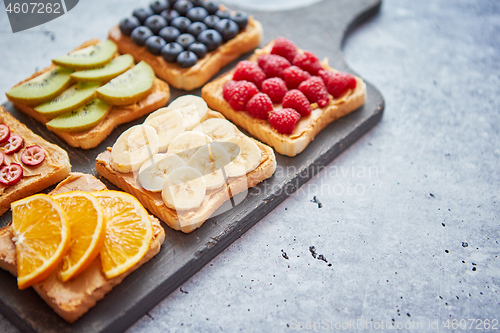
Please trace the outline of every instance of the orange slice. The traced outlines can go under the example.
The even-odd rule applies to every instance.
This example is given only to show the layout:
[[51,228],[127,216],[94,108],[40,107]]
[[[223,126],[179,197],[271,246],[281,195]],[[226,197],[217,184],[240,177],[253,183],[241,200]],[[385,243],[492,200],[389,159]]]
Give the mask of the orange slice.
[[79,274],[87,268],[98,255],[103,245],[105,237],[105,226],[103,210],[98,200],[90,194],[85,192],[76,191],[59,194],[52,197],[60,205],[67,216],[69,221],[71,239],[69,248],[62,260],[62,267],[60,273],[61,280],[65,282]]
[[140,261],[148,251],[153,235],[153,230],[150,218],[147,212],[137,199],[131,195],[123,192],[106,190],[104,191],[93,192],[93,196],[97,197],[103,208],[106,224],[106,235],[103,247],[100,254],[104,274],[108,278],[113,278],[127,271]]
[[18,282],[19,289],[24,289],[45,279],[55,269],[62,259],[69,245],[70,237],[70,231],[67,216],[57,202],[47,195],[43,194],[37,194],[15,202],[11,204],[12,214],[12,224],[13,240],[16,246],[16,251]]

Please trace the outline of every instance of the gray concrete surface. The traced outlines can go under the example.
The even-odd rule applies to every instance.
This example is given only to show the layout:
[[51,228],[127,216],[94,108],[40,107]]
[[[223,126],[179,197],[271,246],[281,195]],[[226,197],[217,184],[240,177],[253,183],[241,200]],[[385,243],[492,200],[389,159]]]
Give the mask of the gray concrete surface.
[[[381,90],[386,99],[386,110],[381,123],[340,156],[323,172],[313,179],[190,279],[134,325],[128,332],[239,331],[252,332],[281,331],[319,322],[331,329],[350,322],[362,332],[388,324],[390,328],[403,327],[402,331],[430,331],[438,325],[438,331],[452,331],[453,320],[466,319],[467,329],[458,331],[470,331],[471,319],[478,319],[473,327],[485,328],[484,321],[500,320],[499,198],[500,180],[500,121],[499,108],[500,67],[499,63],[500,5],[497,1],[437,1],[385,0],[379,15],[355,31],[345,43],[345,57],[355,70]],[[58,32],[51,41],[53,22],[12,38],[0,9],[0,58],[0,90],[5,91],[13,84],[31,73],[35,68],[26,64],[45,63],[60,50],[37,52],[33,45],[51,43],[61,50],[71,49],[75,41],[65,37],[74,34],[103,37],[105,32],[97,27],[110,26],[131,7],[119,5],[113,15],[98,15],[84,32],[76,31],[82,27],[72,22],[93,1],[80,1],[79,8],[58,19],[67,23],[67,30]],[[17,332],[5,318],[0,317],[0,332]],[[321,203],[321,208],[311,201],[315,195]],[[310,250],[312,246],[317,254],[315,259]],[[320,253],[327,259],[318,261]]]

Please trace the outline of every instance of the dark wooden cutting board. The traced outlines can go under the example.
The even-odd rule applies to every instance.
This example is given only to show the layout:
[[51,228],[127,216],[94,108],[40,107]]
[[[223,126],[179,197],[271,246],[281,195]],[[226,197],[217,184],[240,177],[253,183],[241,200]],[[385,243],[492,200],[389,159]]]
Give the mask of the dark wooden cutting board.
[[[69,324],[56,315],[32,289],[21,291],[17,290],[16,279],[7,272],[0,270],[0,312],[22,331],[53,332],[120,332],[126,329],[188,279],[196,272],[316,174],[350,145],[370,129],[381,119],[384,106],[383,97],[371,84],[367,83],[367,100],[364,106],[345,117],[334,122],[321,132],[305,151],[293,158],[277,155],[278,168],[276,174],[254,188],[250,189],[246,198],[234,208],[205,222],[201,228],[188,235],[166,227],[166,239],[159,254],[127,278],[85,315],[73,324]],[[277,37],[282,36],[289,38],[301,48],[315,52],[319,58],[328,57],[330,65],[336,69],[352,72],[347,66],[340,48],[344,37],[356,26],[378,12],[382,0],[325,0],[309,7],[279,12],[249,12],[263,24],[265,37],[262,45]],[[83,172],[96,175],[95,166],[95,157],[114,143],[118,136],[128,127],[143,122],[145,117],[119,127],[98,147],[88,150],[77,149],[69,146],[42,125],[16,110],[10,103],[5,103],[5,108],[35,132],[50,141],[59,145],[68,151],[74,171]],[[6,225],[11,218],[10,212],[0,217],[0,226]],[[186,93],[172,88],[172,100]],[[236,61],[224,68],[223,73],[235,66]],[[102,179],[109,188],[116,189],[113,185]],[[191,93],[200,95],[200,88]]]

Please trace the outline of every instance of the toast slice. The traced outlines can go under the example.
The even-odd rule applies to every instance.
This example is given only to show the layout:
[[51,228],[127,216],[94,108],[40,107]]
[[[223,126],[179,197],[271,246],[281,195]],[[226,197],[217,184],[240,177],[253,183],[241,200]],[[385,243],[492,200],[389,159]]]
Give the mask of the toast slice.
[[[107,137],[111,133],[113,129],[119,125],[136,119],[166,105],[170,98],[170,90],[167,83],[155,77],[152,89],[150,94],[143,99],[133,104],[122,106],[112,106],[110,111],[104,119],[95,126],[87,130],[76,132],[69,132],[53,131],[60,137],[70,145],[74,147],[79,147],[85,149],[89,149],[95,147]],[[18,103],[11,101],[19,110],[40,122],[45,124],[49,121],[46,117],[34,110],[34,107]],[[42,74],[55,67],[54,64],[37,72],[25,80],[15,85],[17,86]],[[74,50],[78,50],[99,43],[99,39],[93,39],[83,43]]]
[[34,167],[27,166],[20,162],[20,158],[22,150],[12,155],[6,156],[6,160],[17,163],[23,166],[24,177],[20,181],[13,185],[7,187],[0,185],[0,215],[4,214],[10,208],[10,204],[15,201],[36,193],[62,180],[68,176],[71,170],[71,165],[66,151],[59,147],[46,141],[42,138],[34,133],[10,114],[0,105],[0,123],[9,126],[12,134],[18,134],[23,138],[25,147],[33,145],[39,145],[45,150],[46,154],[45,160],[39,165]]
[[[273,175],[276,169],[276,159],[272,148],[257,141],[258,140],[251,139],[257,144],[261,151],[261,161],[258,167],[244,176],[231,178],[228,178],[227,183],[220,188],[215,190],[207,191],[203,203],[197,208],[187,213],[178,214],[176,210],[169,208],[164,204],[161,193],[148,191],[139,186],[134,173],[120,173],[111,168],[111,148],[98,155],[96,159],[96,169],[98,173],[123,190],[133,195],[153,214],[158,217],[173,229],[181,231],[185,233],[189,233],[200,227],[216,210],[232,197],[254,186]],[[208,114],[208,118],[224,118],[220,113],[209,110]]]
[[158,77],[166,81],[175,88],[187,90],[191,90],[200,87],[216,74],[223,67],[241,55],[254,49],[259,46],[262,39],[263,31],[261,24],[250,16],[248,21],[248,25],[234,38],[223,44],[216,50],[208,53],[205,57],[199,60],[193,67],[187,68],[182,68],[174,63],[169,63],[164,60],[162,56],[156,56],[147,51],[145,47],[141,47],[135,44],[130,37],[123,35],[120,30],[118,25],[112,28],[109,32],[108,38],[117,44],[119,52],[131,54],[137,62],[142,61],[146,61],[153,69]]
[[[106,279],[101,268],[101,262],[98,256],[84,272],[64,284],[57,276],[57,272],[52,273],[47,279],[33,287],[45,302],[60,316],[65,320],[71,323],[75,321],[84,314],[109,292],[115,286],[121,283],[123,279],[157,254],[165,238],[165,232],[156,217],[150,216],[153,226],[153,238],[149,249],[145,256],[133,267],[124,273],[112,279]],[[77,190],[82,191],[97,191],[106,189],[104,184],[91,175],[79,173],[73,173],[48,194],[54,194]],[[16,250],[12,239],[10,223],[7,227],[0,229],[0,268],[9,271],[12,275],[17,275],[16,262]]]
[[[357,84],[354,90],[351,89],[342,96],[336,99],[331,99],[328,105],[321,109],[315,102],[312,105],[313,110],[310,116],[303,117],[298,121],[294,130],[291,134],[283,134],[276,131],[267,120],[257,119],[252,117],[245,111],[235,111],[223,97],[223,85],[233,79],[234,69],[223,75],[206,85],[202,88],[202,96],[210,108],[220,112],[231,121],[235,124],[243,128],[256,138],[273,147],[279,154],[290,156],[294,156],[302,152],[321,130],[333,121],[346,115],[360,107],[365,103],[366,95],[366,86],[361,78],[356,77]],[[259,54],[270,53],[274,42],[272,41],[263,48],[256,50],[254,54],[248,60],[256,62]],[[322,62],[323,68],[334,72],[335,70],[328,66],[327,59]],[[281,104],[275,104],[273,109],[278,109],[282,108]]]

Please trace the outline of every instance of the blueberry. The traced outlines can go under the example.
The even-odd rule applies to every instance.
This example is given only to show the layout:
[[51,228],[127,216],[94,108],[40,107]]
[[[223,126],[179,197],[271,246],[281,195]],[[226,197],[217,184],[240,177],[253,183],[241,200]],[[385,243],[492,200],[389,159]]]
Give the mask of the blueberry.
[[154,14],[152,10],[148,7],[149,8],[138,8],[134,10],[132,14],[138,19],[141,24],[143,24],[146,19],[150,16]]
[[165,40],[163,38],[156,36],[151,36],[146,40],[145,45],[147,50],[151,53],[155,55],[160,55],[161,51],[161,50],[166,44]]
[[171,26],[175,27],[182,33],[186,32],[187,28],[191,23],[191,22],[188,18],[184,17],[178,17],[174,19],[173,20],[170,24]]
[[132,39],[134,43],[140,46],[144,46],[146,41],[149,37],[153,36],[153,33],[148,27],[144,26],[140,26],[138,27],[132,31],[131,36]]
[[203,0],[191,0],[191,4],[192,3],[194,7],[202,7],[204,2]]
[[216,1],[206,1],[203,3],[203,7],[207,10],[210,15],[214,15],[217,11],[219,8],[219,3]]
[[169,3],[165,0],[155,0],[150,3],[150,7],[153,11],[155,14],[159,14],[170,7]]
[[173,9],[175,9],[181,16],[185,16],[190,9],[193,8],[193,4],[190,1],[186,0],[179,0],[173,5]]
[[222,43],[222,37],[218,31],[211,29],[209,29],[202,32],[198,35],[197,40],[202,43],[207,47],[208,52],[210,52],[216,50]]
[[163,28],[167,26],[167,22],[165,18],[159,15],[153,15],[149,17],[148,17],[144,23],[144,25],[151,29],[152,32],[156,35],[158,35],[159,31]]
[[204,8],[200,7],[194,7],[187,12],[186,17],[192,21],[193,22],[201,22],[205,19],[204,18],[208,16],[208,12]]
[[161,54],[162,56],[165,60],[166,61],[170,63],[175,63],[177,59],[177,57],[183,50],[182,46],[177,43],[173,42],[165,45],[161,50]]
[[130,16],[132,17],[128,17],[121,20],[119,25],[121,33],[127,36],[130,36],[131,32],[140,25],[140,24],[139,20],[134,16]]
[[189,44],[188,50],[194,53],[195,53],[198,58],[199,59],[203,58],[207,53],[207,48],[204,44],[197,42],[194,43],[190,45]]
[[174,42],[180,34],[179,30],[177,28],[170,26],[169,26],[160,30],[159,35],[161,37],[168,43]]
[[171,7],[178,1],[176,0],[168,0]]
[[176,42],[182,46],[184,50],[187,50],[189,46],[190,45],[196,41],[195,37],[188,33],[184,33],[184,34],[179,35],[177,39],[176,38]]
[[230,17],[231,13],[230,14],[229,10],[222,10],[220,9],[214,14],[221,19],[228,19]]
[[173,21],[172,20],[180,16],[178,12],[172,9],[169,9],[162,11],[160,15],[166,19],[167,23],[168,24],[169,24]]
[[184,51],[178,55],[177,58],[177,64],[182,68],[186,68],[191,67],[196,64],[197,60],[198,62],[198,57],[193,52],[189,51]]
[[238,26],[234,21],[227,19],[222,19],[216,24],[215,28],[221,35],[224,41],[227,41],[233,38],[237,35],[239,31],[239,27]]
[[230,19],[234,21],[238,26],[240,31],[244,29],[247,26],[248,22],[248,14],[244,12],[237,12],[233,14],[231,14]]
[[213,29],[218,21],[220,20],[220,18],[214,15],[208,15],[203,21],[209,29]]
[[204,23],[200,22],[195,22],[188,26],[186,32],[196,37],[203,31],[207,29],[207,27]]

